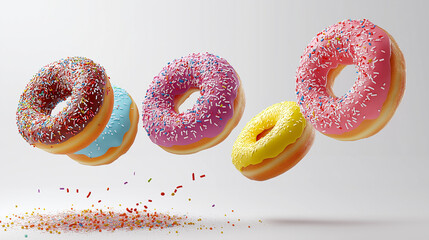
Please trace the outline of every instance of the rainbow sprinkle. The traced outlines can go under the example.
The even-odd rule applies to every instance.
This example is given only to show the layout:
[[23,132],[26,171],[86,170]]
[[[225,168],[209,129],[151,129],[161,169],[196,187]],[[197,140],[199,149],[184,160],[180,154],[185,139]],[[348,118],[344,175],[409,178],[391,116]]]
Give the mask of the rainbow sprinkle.
[[125,209],[128,211],[120,211],[96,209],[85,209],[80,211],[72,209],[70,210],[52,214],[45,213],[35,210],[30,213],[20,214],[22,215],[14,214],[8,218],[8,222],[1,225],[5,230],[14,226],[23,229],[35,229],[51,233],[60,234],[64,232],[82,232],[126,230],[149,229],[160,229],[178,226],[182,225],[184,220],[188,217],[164,214],[155,212],[149,212],[146,210],[137,210],[137,208]]
[[[391,53],[389,36],[386,32],[369,21],[365,20],[347,20],[339,22],[317,34],[306,48],[301,58],[296,77],[296,91],[297,101],[305,118],[318,130],[327,134],[341,134],[357,127],[366,119],[377,119],[388,94],[391,76],[390,61]],[[346,94],[336,97],[328,87],[334,80],[328,76],[331,70],[336,69],[342,65],[355,65],[358,75],[354,84]]]
[[[54,144],[63,142],[82,131],[84,128],[98,112],[103,102],[107,77],[104,68],[89,59],[81,57],[70,57],[47,65],[40,70],[31,80],[27,85],[20,98],[16,115],[19,132],[26,141],[32,145],[36,143],[50,144]],[[67,99],[68,97],[67,106],[57,114],[51,116],[52,111],[58,103]]]
[[[143,104],[142,116],[143,126],[151,140],[158,145],[169,147],[176,145],[187,145],[198,141],[203,138],[213,138],[222,132],[228,120],[233,117],[234,109],[234,104],[240,84],[238,76],[232,66],[224,59],[212,54],[206,53],[196,53],[180,58],[168,63],[157,76],[155,76],[147,91]],[[191,89],[198,89],[201,94],[192,108],[181,113],[175,112],[175,98],[185,93]]]

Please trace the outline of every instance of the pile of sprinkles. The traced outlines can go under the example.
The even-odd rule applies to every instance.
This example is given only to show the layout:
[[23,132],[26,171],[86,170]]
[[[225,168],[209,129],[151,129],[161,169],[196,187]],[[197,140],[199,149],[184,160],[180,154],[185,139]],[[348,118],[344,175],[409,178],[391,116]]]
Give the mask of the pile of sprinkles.
[[[50,212],[45,208],[35,208],[24,213],[12,213],[0,219],[0,230],[6,231],[10,230],[14,231],[18,230],[27,231],[32,230],[52,234],[83,233],[148,230],[168,230],[168,233],[179,233],[178,227],[187,228],[191,227],[197,230],[207,230],[211,231],[218,230],[220,234],[224,233],[224,226],[215,226],[210,224],[206,224],[201,217],[195,218],[191,218],[186,215],[177,215],[157,212],[156,209],[150,209],[148,204],[152,203],[153,199],[147,199],[147,204],[140,202],[131,207],[124,207],[119,203],[119,209],[114,207],[104,206],[103,208],[97,207],[93,204],[91,208],[78,210],[72,204],[71,208],[62,211]],[[225,214],[225,226],[236,227],[240,222],[241,218],[231,218],[235,211],[230,209],[230,212]],[[69,194],[79,194],[79,189],[64,187],[60,187],[59,191]],[[185,185],[177,185],[172,192],[170,196],[174,196]],[[91,190],[88,194],[84,193],[85,198],[91,198]],[[197,181],[193,172],[191,176],[193,181]],[[200,174],[199,179],[205,178],[206,174]],[[165,196],[165,192],[161,192],[161,196]],[[215,207],[215,204],[211,204],[211,208]],[[252,228],[249,224],[245,228]],[[29,235],[26,231],[25,238]],[[41,193],[40,188],[36,192]],[[111,189],[107,186],[106,191]],[[98,204],[102,201],[98,199]],[[14,207],[18,208],[18,204]]]
[[[98,112],[103,102],[106,82],[108,81],[104,68],[89,59],[82,57],[70,57],[55,62],[45,66],[32,78],[21,95],[16,115],[18,128],[20,133],[26,141],[32,144],[38,143],[49,144],[54,144],[63,142],[82,131],[83,129],[92,119]],[[65,100],[70,97],[67,104],[58,114],[51,115],[52,111],[58,103]]]
[[150,230],[155,229],[161,229],[178,226],[182,225],[186,217],[172,215],[153,212],[149,212],[146,210],[139,210],[136,208],[128,208],[124,211],[104,210],[95,208],[95,209],[74,210],[72,207],[70,210],[53,214],[45,213],[39,209],[19,215],[15,214],[6,217],[7,221],[0,226],[5,230],[14,226],[24,229],[35,229],[53,234],[59,234],[67,232],[92,232],[96,231],[100,232],[105,231],[128,230],[146,229]]
[[[240,82],[238,76],[232,66],[224,59],[212,54],[206,53],[199,53],[176,59],[169,63],[154,79],[147,90],[143,105],[142,117],[143,125],[149,137],[155,144],[167,147],[175,145],[185,145],[193,143],[203,138],[211,138],[217,136],[224,128],[228,120],[232,118],[234,110],[234,101],[236,97]],[[192,108],[181,113],[175,112],[175,97],[185,93],[192,88],[198,89],[201,94]]]
[[[297,100],[305,117],[315,128],[323,133],[334,134],[341,134],[359,126],[364,119],[374,119],[378,117],[389,90],[391,74],[390,67],[390,59],[391,53],[389,36],[383,30],[367,20],[348,20],[334,24],[318,34],[309,44],[301,57],[300,64],[297,70],[296,85]],[[337,68],[340,65],[355,65],[358,73],[358,77],[351,89],[345,94],[341,96],[334,96],[327,87],[328,75],[330,70]]]

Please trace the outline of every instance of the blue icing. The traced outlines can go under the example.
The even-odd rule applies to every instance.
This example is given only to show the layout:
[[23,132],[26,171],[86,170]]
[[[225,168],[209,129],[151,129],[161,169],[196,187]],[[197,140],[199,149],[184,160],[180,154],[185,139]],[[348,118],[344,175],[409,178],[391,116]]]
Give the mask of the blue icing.
[[121,145],[123,137],[130,127],[130,121],[129,117],[130,107],[132,101],[128,94],[125,90],[118,87],[113,87],[114,95],[114,105],[112,113],[108,123],[103,131],[98,138],[94,141],[87,147],[78,151],[74,154],[82,154],[88,156],[86,157],[95,158],[103,155],[112,147],[116,147]]

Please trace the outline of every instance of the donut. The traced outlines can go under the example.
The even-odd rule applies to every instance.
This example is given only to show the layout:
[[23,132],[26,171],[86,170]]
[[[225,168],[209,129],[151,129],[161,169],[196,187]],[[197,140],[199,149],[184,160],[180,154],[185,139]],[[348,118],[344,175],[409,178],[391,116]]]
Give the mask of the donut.
[[[392,117],[400,102],[405,90],[405,61],[402,53],[393,37],[385,30],[366,19],[362,20],[347,20],[334,24],[318,34],[307,47],[301,57],[296,79],[296,96],[301,110],[308,122],[312,124],[315,129],[328,136],[340,140],[356,140],[369,137],[380,131]],[[346,94],[337,97],[333,92],[332,88],[335,78],[346,65],[353,65],[357,68],[358,76],[354,84]]]
[[82,164],[95,166],[98,165],[110,164],[122,155],[127,152],[134,141],[137,133],[137,127],[139,115],[137,107],[133,99],[124,89],[113,86],[114,98],[114,107],[109,121],[103,131],[94,142],[93,142],[87,147],[72,154],[66,154],[71,158]]
[[[180,58],[168,63],[154,79],[147,90],[143,103],[142,116],[143,126],[152,142],[169,152],[177,154],[191,154],[214,146],[224,140],[238,123],[244,111],[245,99],[239,76],[231,65],[224,59],[209,53],[196,53]],[[183,112],[179,112],[179,106],[191,93],[199,90],[200,95],[193,107]]]
[[315,133],[314,129],[311,125],[307,123],[296,102],[288,101],[272,105],[261,112],[251,119],[245,126],[237,138],[233,146],[232,155],[232,161],[236,168],[246,177],[253,180],[261,181],[270,179],[279,175],[287,171],[297,164],[307,153],[311,147],[314,139]]
[[[86,147],[100,135],[109,120],[113,107],[114,98],[109,79],[106,74],[104,68],[89,59],[81,57],[71,57],[54,62],[42,68],[31,80],[20,97],[16,116],[18,129],[23,138],[30,144],[51,153],[62,154],[75,152]],[[67,99],[67,105],[57,114],[51,115],[52,111],[58,103]]]

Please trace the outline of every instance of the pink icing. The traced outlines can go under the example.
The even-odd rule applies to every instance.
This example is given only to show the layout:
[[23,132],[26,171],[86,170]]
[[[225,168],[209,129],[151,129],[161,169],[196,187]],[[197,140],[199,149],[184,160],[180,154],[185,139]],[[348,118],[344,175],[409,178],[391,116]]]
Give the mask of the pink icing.
[[[233,115],[234,103],[239,85],[239,79],[234,69],[226,60],[212,54],[204,53],[198,53],[177,59],[169,63],[154,79],[150,85],[143,102],[142,120],[149,137],[155,144],[167,147],[178,145],[187,145],[198,141],[204,138],[211,138],[216,136],[222,132],[227,122]],[[174,109],[174,100],[175,96],[183,94],[191,88],[198,88],[201,95],[193,107],[182,113],[177,113]]]
[[[307,47],[301,57],[300,64],[297,70],[296,87],[297,99],[302,112],[306,118],[318,130],[327,134],[341,134],[358,127],[363,120],[377,118],[387,97],[391,79],[390,57],[391,53],[389,36],[383,30],[367,20],[346,20],[333,25],[318,34]],[[358,72],[358,77],[351,89],[343,96],[336,97],[329,94],[326,88],[328,74],[331,69],[335,69],[339,64],[355,65]]]

